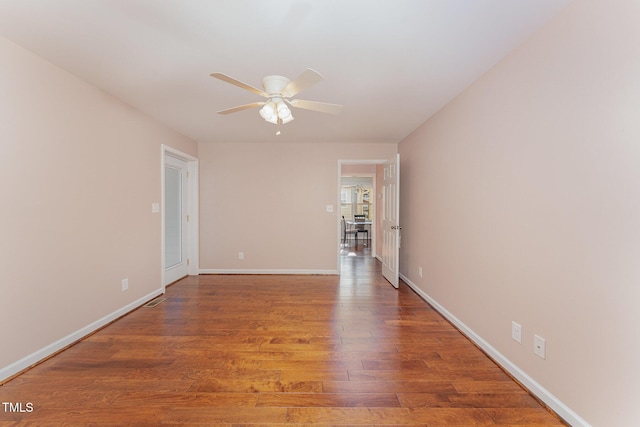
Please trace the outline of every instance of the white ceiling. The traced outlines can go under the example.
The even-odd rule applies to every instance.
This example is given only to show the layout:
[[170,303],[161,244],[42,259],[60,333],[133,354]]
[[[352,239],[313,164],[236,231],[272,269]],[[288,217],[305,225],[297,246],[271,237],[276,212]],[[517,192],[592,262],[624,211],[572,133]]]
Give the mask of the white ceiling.
[[[198,142],[274,141],[399,142],[561,10],[571,0],[152,0],[0,0],[0,34],[124,101]],[[281,126],[282,135],[275,136],[278,126],[262,121],[256,108],[228,115],[215,114],[219,110],[263,99],[256,95],[208,76],[213,72],[222,72],[260,88],[262,76],[276,74],[294,78],[309,67],[322,73],[326,80],[302,92],[297,98],[343,104],[345,109],[337,116],[293,108],[295,121]]]

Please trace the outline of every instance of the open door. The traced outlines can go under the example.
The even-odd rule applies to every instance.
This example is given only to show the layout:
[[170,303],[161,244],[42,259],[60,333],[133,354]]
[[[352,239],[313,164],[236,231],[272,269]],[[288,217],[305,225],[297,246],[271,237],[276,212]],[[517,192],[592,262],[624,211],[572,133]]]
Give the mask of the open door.
[[383,275],[395,288],[399,288],[399,265],[398,261],[399,257],[400,238],[399,213],[399,176],[400,158],[398,153],[397,155],[388,160],[384,164],[383,190],[382,225],[382,271]]

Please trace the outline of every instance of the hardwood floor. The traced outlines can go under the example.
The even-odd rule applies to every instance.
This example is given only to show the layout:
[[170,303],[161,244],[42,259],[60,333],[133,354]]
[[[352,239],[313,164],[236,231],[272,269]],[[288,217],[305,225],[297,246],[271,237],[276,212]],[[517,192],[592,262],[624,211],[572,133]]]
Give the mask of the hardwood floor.
[[351,239],[346,242],[341,244],[341,248],[340,252],[341,256],[364,256],[371,257],[371,245],[372,243],[370,239],[358,239],[358,243],[356,244],[354,239]]
[[0,402],[33,404],[32,412],[12,412],[0,407],[0,425],[125,425],[148,426],[166,424],[240,426],[350,425],[421,426],[565,426],[404,284],[396,291],[381,277],[379,263],[370,257],[343,256],[343,276],[261,276],[217,275],[186,278],[167,289],[166,301],[153,308],[141,308],[0,387]]

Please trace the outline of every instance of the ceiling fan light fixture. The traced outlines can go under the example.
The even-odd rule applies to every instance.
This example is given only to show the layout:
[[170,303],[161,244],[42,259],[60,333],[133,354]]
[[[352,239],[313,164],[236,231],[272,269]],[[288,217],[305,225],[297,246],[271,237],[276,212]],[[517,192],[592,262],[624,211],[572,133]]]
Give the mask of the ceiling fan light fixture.
[[290,122],[295,119],[294,118],[290,113],[287,118],[280,117],[281,124],[285,124]]
[[293,120],[293,115],[292,117],[291,111],[285,103],[280,99],[270,99],[259,111],[261,117],[266,121],[273,124],[284,124],[288,123]]
[[277,107],[278,115],[279,117],[284,120],[286,118],[291,117],[291,112],[290,110],[284,102],[280,101],[277,103]]
[[277,114],[276,109],[274,104],[271,100],[261,108],[259,112],[262,118],[269,122],[273,123],[277,123]]

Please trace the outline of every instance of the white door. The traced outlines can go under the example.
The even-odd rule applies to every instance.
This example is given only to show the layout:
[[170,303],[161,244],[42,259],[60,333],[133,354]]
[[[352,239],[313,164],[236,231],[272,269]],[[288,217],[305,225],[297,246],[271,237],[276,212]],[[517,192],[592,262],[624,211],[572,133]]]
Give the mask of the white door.
[[399,258],[400,236],[399,215],[399,173],[400,161],[399,154],[385,162],[384,167],[383,187],[382,229],[382,272],[384,277],[397,289],[399,285]]
[[164,175],[164,257],[165,263],[164,286],[188,275],[188,235],[187,228],[188,214],[187,209],[188,205],[187,168],[187,163],[171,156],[165,156]]

